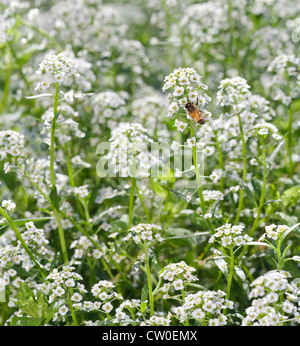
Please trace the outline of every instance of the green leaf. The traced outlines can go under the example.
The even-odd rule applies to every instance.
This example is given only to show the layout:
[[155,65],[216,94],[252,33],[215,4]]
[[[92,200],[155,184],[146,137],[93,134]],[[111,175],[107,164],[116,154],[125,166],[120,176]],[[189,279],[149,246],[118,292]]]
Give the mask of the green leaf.
[[19,308],[23,313],[30,316],[31,320],[21,322],[32,323],[46,323],[51,320],[58,307],[54,304],[48,304],[48,303],[44,294],[41,290],[37,292],[36,296],[31,288],[25,283],[21,282],[18,290],[17,299],[12,300]]
[[260,198],[262,189],[262,186],[260,181],[256,179],[252,178],[251,181],[251,182],[253,189],[255,192],[258,198]]
[[40,326],[45,324],[43,320],[44,319],[39,318],[23,317],[14,316],[11,320],[10,323],[11,326]]
[[156,256],[154,252],[149,248],[148,249],[148,253],[151,260],[153,266],[157,273],[159,273],[161,269],[158,263],[157,257]]
[[160,184],[159,182],[155,181],[152,180],[151,185],[154,192],[159,196],[163,198],[167,198],[168,194],[168,189]]
[[217,266],[226,277],[228,276],[228,266],[226,262],[222,257],[218,256],[216,257],[215,257],[212,259],[216,262],[215,263]]
[[246,280],[246,276],[244,272],[240,267],[236,266],[234,268],[236,273],[240,279],[244,282],[248,281]]
[[288,226],[290,226],[294,225],[298,222],[298,218],[297,217],[292,215],[288,215],[282,212],[275,212],[277,213],[273,214],[272,218],[276,220],[280,220],[281,221]]
[[258,208],[258,205],[256,200],[253,194],[249,188],[246,182],[245,182],[239,177],[235,177],[235,181],[236,179],[240,185],[242,189],[244,189],[245,192],[251,201],[252,201],[256,208]]
[[276,203],[278,203],[282,201],[281,199],[276,199],[278,200],[269,200],[264,203],[263,206],[264,207],[271,204]]
[[54,95],[49,93],[45,93],[43,94],[39,94],[31,96],[27,96],[26,99],[35,99],[47,96],[52,96]]
[[59,200],[57,192],[56,186],[54,186],[51,188],[50,197],[51,201],[54,207],[58,210],[59,208]]
[[142,264],[142,262],[140,261],[138,261],[134,263],[131,268],[130,272],[131,274],[135,274],[140,268],[140,267]]
[[141,302],[145,302],[148,298],[148,283],[144,283],[146,284],[144,285],[141,293]]
[[285,140],[280,141],[279,143],[274,150],[270,156],[267,160],[267,171],[269,172],[270,169],[272,164],[280,150],[282,146],[285,142]]
[[[183,200],[187,201],[187,199],[186,195],[182,194],[182,193],[171,188],[168,188],[169,192],[170,191],[176,196]],[[197,200],[194,196],[192,196],[190,201],[189,202],[190,204],[199,205],[199,201],[198,203]]]
[[300,225],[300,223],[297,224],[292,227],[291,227],[283,233],[281,239],[283,240],[286,236]]
[[268,243],[256,241],[251,241],[253,242],[246,242],[245,245],[251,245],[262,246],[266,247],[265,246],[273,249],[272,245],[268,244]]
[[287,208],[293,206],[299,202],[300,196],[300,185],[296,185],[298,186],[294,186],[284,191],[281,197],[283,202],[284,207]]

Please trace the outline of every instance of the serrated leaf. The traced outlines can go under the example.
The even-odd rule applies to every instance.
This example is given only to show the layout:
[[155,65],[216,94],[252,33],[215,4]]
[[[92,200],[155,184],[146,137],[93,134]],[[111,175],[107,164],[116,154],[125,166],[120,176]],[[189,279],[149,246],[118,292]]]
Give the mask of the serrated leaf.
[[44,324],[43,319],[39,318],[23,317],[14,316],[11,320],[10,323],[11,326],[40,326]]

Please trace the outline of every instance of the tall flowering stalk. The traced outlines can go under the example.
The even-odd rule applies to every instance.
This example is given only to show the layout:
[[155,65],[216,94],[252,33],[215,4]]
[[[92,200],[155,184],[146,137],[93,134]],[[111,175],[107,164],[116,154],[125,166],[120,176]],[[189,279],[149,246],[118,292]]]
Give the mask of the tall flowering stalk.
[[[221,81],[217,95],[217,100],[219,105],[227,108],[230,107],[231,115],[236,115],[238,119],[240,134],[242,145],[242,158],[243,162],[242,175],[242,180],[246,183],[247,173],[246,144],[246,140],[243,123],[242,117],[242,113],[248,106],[251,95],[249,89],[250,87],[245,79],[240,77],[236,77],[232,78],[227,78]],[[240,192],[238,207],[235,219],[235,224],[238,224],[243,205],[244,193],[245,193],[244,189],[241,189]]]
[[287,144],[287,148],[289,163],[289,169],[291,170],[293,167],[292,155],[293,145],[293,132],[292,123],[293,125],[292,104],[293,98],[300,96],[298,91],[299,87],[300,65],[300,59],[294,55],[287,55],[283,54],[278,56],[272,61],[268,67],[268,72],[273,75],[272,85],[275,87],[275,91],[273,97],[275,101],[279,101],[285,105],[287,109],[288,113],[288,127]]
[[59,212],[59,208],[56,184],[55,163],[55,133],[56,123],[58,116],[59,88],[62,83],[73,77],[77,77],[78,74],[73,66],[72,61],[63,54],[59,54],[57,55],[50,55],[45,58],[39,66],[39,69],[35,72],[39,75],[43,76],[42,80],[37,83],[35,90],[46,90],[54,85],[55,89],[53,105],[53,111],[51,124],[50,145],[50,171],[52,188],[51,189],[50,198],[52,202],[53,210],[56,219],[62,253],[65,265],[68,265],[68,258],[61,216]]
[[[225,256],[225,258],[229,259],[229,271],[227,274],[227,286],[226,299],[229,299],[231,291],[233,275],[235,266],[235,254],[239,249],[242,246],[248,242],[254,240],[246,234],[242,233],[244,226],[237,225],[226,224],[216,229],[215,234],[210,237],[209,243],[216,243],[220,245]],[[227,272],[227,268],[225,271],[223,272]],[[226,269],[227,265],[226,263]]]
[[137,123],[121,123],[118,127],[113,130],[110,140],[110,150],[106,157],[112,167],[112,174],[115,175],[119,174],[122,177],[131,177],[131,187],[129,201],[129,210],[128,227],[130,228],[132,224],[135,193],[136,192],[144,210],[148,222],[150,222],[150,213],[145,205],[140,193],[136,178],[141,177],[150,177],[150,162],[151,156],[148,152],[148,145],[154,141],[148,136],[147,131],[143,126]]
[[145,256],[144,258],[146,267],[145,270],[147,276],[148,288],[148,292],[150,312],[150,317],[154,316],[154,297],[153,293],[151,275],[149,253],[149,249],[151,245],[152,245],[154,241],[159,241],[159,242],[163,240],[160,234],[162,228],[158,225],[152,224],[139,224],[133,227],[128,230],[128,235],[123,239],[127,241],[133,239],[135,243],[136,243],[142,247]]
[[[205,92],[202,96],[198,91],[204,91],[208,89],[207,85],[201,82],[201,78],[193,68],[179,68],[174,70],[171,74],[165,77],[165,82],[163,86],[163,91],[171,89],[173,93],[168,95],[168,117],[172,117],[177,114],[178,115],[182,114],[181,110],[185,110],[186,103],[193,103],[196,105],[200,105],[204,120],[209,120],[211,114],[203,108],[211,99]],[[199,169],[199,164],[197,156],[197,142],[194,127],[197,124],[193,118],[186,112],[186,117],[189,123],[182,122],[177,119],[175,121],[175,125],[179,131],[183,131],[190,124],[189,128],[190,130],[190,139],[189,143],[191,144],[192,148],[194,167],[196,178],[197,188],[201,210],[204,216],[206,213],[206,208],[202,185],[202,178]],[[214,229],[210,220],[206,219],[206,223],[212,232]]]

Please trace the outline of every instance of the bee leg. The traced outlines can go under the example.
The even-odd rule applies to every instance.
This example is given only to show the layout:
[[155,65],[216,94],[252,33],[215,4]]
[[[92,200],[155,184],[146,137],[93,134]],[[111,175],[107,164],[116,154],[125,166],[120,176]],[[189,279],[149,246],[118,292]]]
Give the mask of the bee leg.
[[197,96],[196,106],[198,109],[199,101]]

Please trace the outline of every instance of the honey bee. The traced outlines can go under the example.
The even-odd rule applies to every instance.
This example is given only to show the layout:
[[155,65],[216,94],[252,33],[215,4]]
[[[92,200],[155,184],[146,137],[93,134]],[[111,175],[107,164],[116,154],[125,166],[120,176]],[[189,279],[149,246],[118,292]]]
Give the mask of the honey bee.
[[197,108],[198,106],[198,98],[196,104],[196,106],[194,103],[190,102],[186,104],[185,103],[185,107],[187,111],[187,112],[192,119],[197,123],[203,125],[205,122],[203,112],[202,112]]

